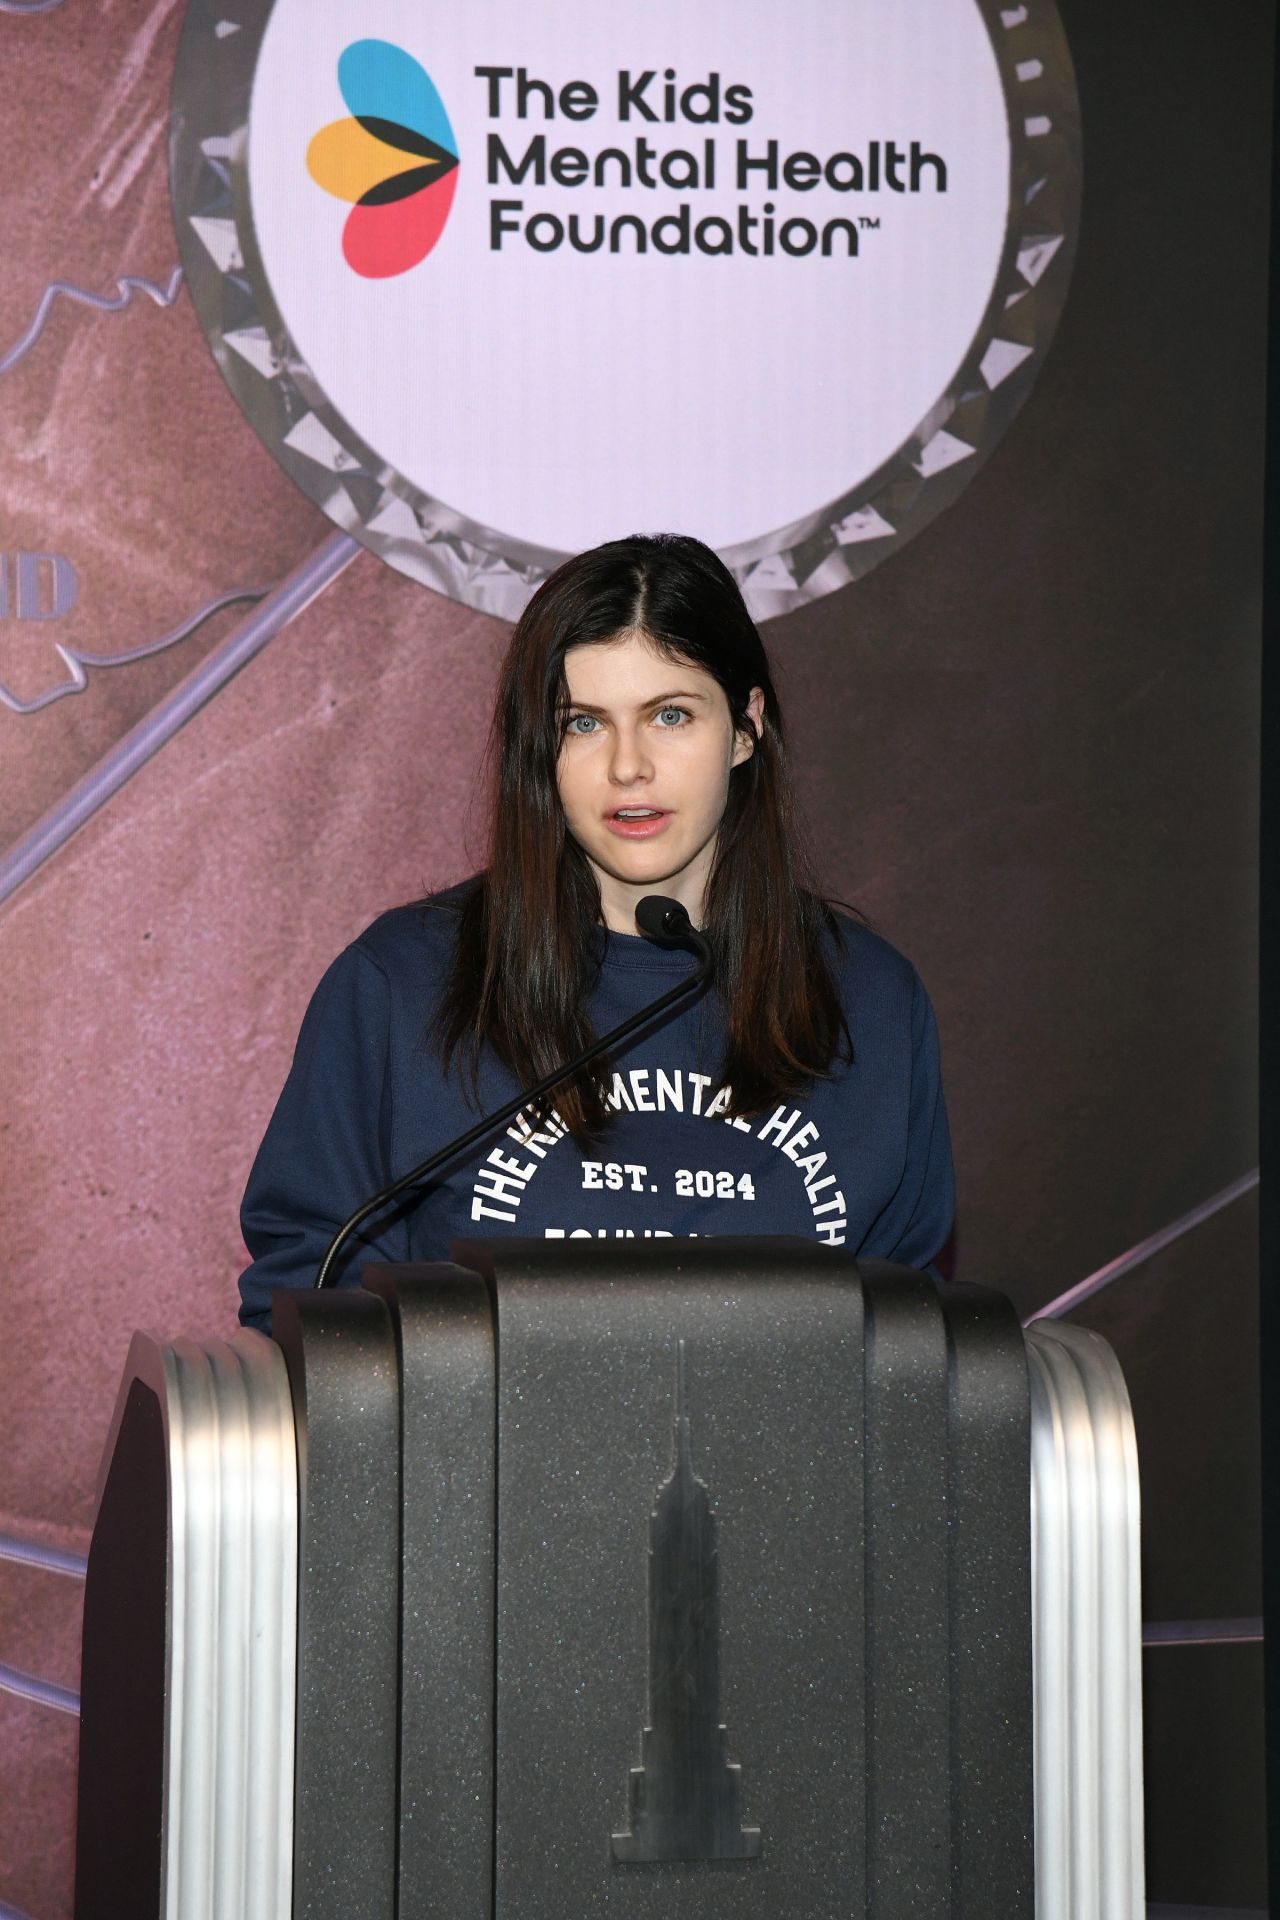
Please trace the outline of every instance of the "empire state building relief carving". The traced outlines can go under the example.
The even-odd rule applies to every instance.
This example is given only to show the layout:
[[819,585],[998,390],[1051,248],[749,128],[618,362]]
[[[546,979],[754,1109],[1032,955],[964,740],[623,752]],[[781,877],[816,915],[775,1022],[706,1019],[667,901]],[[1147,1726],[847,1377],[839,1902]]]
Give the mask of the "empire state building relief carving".
[[741,1768],[728,1759],[728,1730],[721,1722],[719,1573],[716,1523],[706,1485],[694,1474],[689,1419],[685,1401],[685,1341],[678,1341],[673,1472],[658,1490],[649,1525],[649,1661],[648,1716],[641,1735],[641,1764],[630,1772],[630,1830],[612,1835],[613,1857],[625,1863],[685,1860],[749,1860],[761,1854],[761,1830],[741,1826]]

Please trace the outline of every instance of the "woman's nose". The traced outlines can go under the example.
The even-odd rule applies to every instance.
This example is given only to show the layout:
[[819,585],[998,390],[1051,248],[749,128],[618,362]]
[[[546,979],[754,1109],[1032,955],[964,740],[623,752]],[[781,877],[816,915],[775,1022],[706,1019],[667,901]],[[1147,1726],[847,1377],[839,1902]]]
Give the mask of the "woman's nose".
[[621,785],[629,785],[649,779],[652,774],[652,760],[642,735],[638,729],[619,727],[614,737],[610,774],[614,782]]

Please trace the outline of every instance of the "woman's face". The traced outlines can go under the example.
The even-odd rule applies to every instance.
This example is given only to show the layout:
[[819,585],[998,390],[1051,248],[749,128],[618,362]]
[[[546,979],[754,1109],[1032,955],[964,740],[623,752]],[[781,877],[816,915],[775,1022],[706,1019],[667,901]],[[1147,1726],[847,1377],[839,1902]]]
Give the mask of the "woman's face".
[[[599,884],[606,925],[616,931],[635,933],[634,906],[645,893],[659,891],[678,899],[700,925],[719,824],[725,810],[730,770],[754,751],[754,737],[734,733],[724,690],[708,671],[660,652],[643,636],[631,632],[614,640],[571,647],[564,656],[568,698],[556,779],[568,829],[589,859]],[[763,694],[754,688],[748,712],[756,729],[762,724]]]

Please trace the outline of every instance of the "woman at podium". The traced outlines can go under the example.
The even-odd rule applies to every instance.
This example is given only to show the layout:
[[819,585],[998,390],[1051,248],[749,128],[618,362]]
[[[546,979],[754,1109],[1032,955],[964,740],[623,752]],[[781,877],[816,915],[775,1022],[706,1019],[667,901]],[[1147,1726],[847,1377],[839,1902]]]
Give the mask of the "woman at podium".
[[242,1321],[266,1326],[275,1288],[310,1287],[336,1228],[364,1201],[695,970],[694,952],[637,931],[636,903],[656,891],[679,901],[712,949],[711,982],[555,1092],[553,1105],[522,1110],[346,1242],[334,1278],[354,1285],[365,1262],[445,1259],[452,1240],[494,1234],[560,1238],[795,1234],[924,1269],[947,1240],[953,1209],[952,1165],[933,1011],[914,966],[859,919],[831,909],[815,890],[795,815],[781,715],[765,652],[733,577],[712,550],[690,537],[663,534],[612,541],[566,562],[538,588],[514,631],[501,674],[493,725],[491,838],[484,872],[442,893],[383,913],[330,964],[303,1019],[291,1069],[250,1174],[240,1218],[252,1262],[240,1279]]

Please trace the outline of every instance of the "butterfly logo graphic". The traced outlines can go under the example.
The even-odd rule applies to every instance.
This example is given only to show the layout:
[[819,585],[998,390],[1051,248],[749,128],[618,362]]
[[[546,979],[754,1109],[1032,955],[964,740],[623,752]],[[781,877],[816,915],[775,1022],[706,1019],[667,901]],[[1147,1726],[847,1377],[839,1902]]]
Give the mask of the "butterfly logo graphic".
[[418,265],[436,245],[449,217],[457,182],[459,162],[451,125],[437,89],[425,69],[404,50],[386,41],[366,39],[349,44],[338,60],[338,83],[350,116],[326,125],[311,140],[305,157],[309,174],[323,190],[353,205],[343,230],[343,254],[349,266],[363,278],[382,279],[399,275]]

